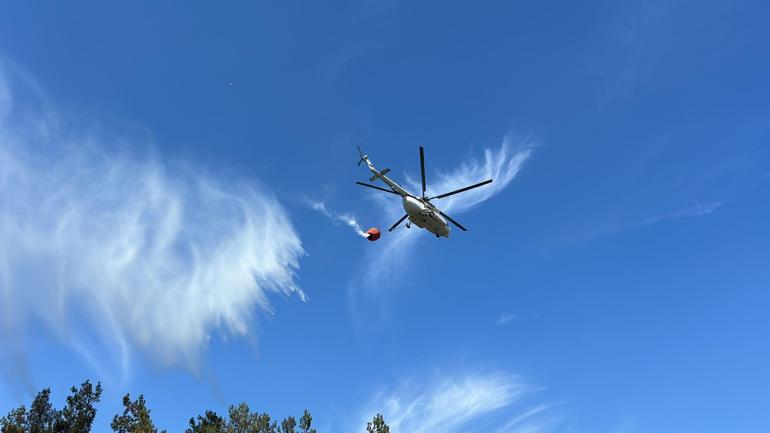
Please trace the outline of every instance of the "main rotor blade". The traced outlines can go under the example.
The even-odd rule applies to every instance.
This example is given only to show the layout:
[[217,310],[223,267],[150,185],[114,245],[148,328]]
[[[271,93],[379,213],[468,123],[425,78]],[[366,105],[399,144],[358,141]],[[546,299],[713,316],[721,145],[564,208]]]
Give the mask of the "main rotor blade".
[[494,180],[490,179],[467,187],[466,187],[447,193],[432,197],[428,200],[436,199],[439,199],[463,192],[471,189],[485,185],[492,182]]
[[394,194],[399,195],[399,194],[392,190],[372,185],[357,181],[356,184],[363,186],[364,186],[382,191]]
[[467,229],[454,220],[442,211],[438,210],[439,213],[448,220],[463,231],[467,231]]
[[425,173],[424,154],[424,150],[422,146],[419,147],[420,157],[420,167],[421,171],[422,189],[422,197],[424,198],[426,195],[426,180]]
[[397,221],[394,225],[390,227],[388,231],[390,232],[394,230],[398,225],[406,219],[408,215],[406,213],[404,216]]

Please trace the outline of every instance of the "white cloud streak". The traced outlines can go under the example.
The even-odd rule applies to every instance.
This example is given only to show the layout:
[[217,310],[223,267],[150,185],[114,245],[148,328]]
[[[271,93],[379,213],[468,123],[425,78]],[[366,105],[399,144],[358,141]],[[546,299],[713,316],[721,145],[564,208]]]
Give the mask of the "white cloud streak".
[[[305,296],[293,281],[303,250],[300,239],[279,201],[263,186],[204,175],[188,166],[104,150],[117,144],[135,150],[131,136],[76,131],[66,119],[32,101],[14,98],[17,93],[29,96],[23,84],[28,78],[14,79],[8,71],[0,72],[0,317],[3,352],[24,351],[23,334],[32,326],[42,324],[96,367],[108,365],[126,378],[132,347],[165,365],[197,369],[199,356],[214,333],[236,336],[250,336],[256,310],[271,311],[269,294]],[[10,354],[10,358],[23,359],[24,353]],[[105,361],[103,351],[115,356]]]
[[[379,411],[394,433],[426,433],[439,431],[447,433],[474,431],[480,431],[504,433],[509,432],[545,432],[556,426],[560,418],[549,410],[555,406],[542,404],[533,407],[526,401],[537,389],[523,382],[521,377],[498,373],[444,376],[430,384],[419,387],[404,385],[397,390],[381,393],[363,412],[359,422],[363,424]],[[356,431],[362,429],[360,424],[350,430]]]
[[517,315],[516,314],[508,313],[503,313],[497,318],[496,323],[497,325],[502,326],[510,323],[516,319]]
[[649,226],[670,220],[709,215],[718,209],[725,203],[721,201],[713,201],[715,202],[702,203],[696,202],[692,205],[688,206],[672,211],[633,220],[617,223],[606,223],[598,227],[583,234],[578,240],[585,241],[596,237],[631,229],[639,228]]
[[[456,169],[445,172],[438,172],[436,177],[437,181],[430,181],[429,190],[438,194],[448,192],[488,179],[494,179],[493,183],[436,201],[437,205],[444,211],[456,213],[462,213],[476,206],[504,190],[518,174],[532,155],[538,145],[532,137],[515,138],[511,136],[505,136],[498,149],[485,149],[483,160],[470,160],[465,162]],[[413,182],[412,186],[419,189],[418,184]]]

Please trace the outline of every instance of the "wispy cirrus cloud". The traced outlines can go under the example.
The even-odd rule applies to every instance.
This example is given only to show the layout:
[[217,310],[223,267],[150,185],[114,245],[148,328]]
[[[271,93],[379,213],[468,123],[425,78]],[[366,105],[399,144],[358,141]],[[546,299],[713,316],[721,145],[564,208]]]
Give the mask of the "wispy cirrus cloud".
[[502,326],[508,324],[512,322],[517,318],[517,314],[508,313],[504,313],[497,317],[496,323],[498,326]]
[[592,238],[632,229],[645,227],[671,220],[709,215],[724,205],[723,201],[714,201],[712,202],[702,203],[696,202],[691,205],[670,211],[639,218],[615,222],[607,222],[585,232],[579,237],[578,241],[585,241]]
[[[136,155],[135,149],[144,145],[128,134],[72,125],[66,117],[47,107],[27,84],[31,79],[0,67],[0,332],[4,341],[0,349],[8,362],[24,364],[24,336],[32,326],[46,328],[102,372],[127,374],[132,351],[137,350],[164,365],[180,366],[196,370],[199,356],[214,335],[251,336],[256,311],[271,312],[270,294],[305,296],[293,281],[304,248],[283,207],[265,186],[214,175],[206,175],[184,163],[170,163],[158,157]],[[116,147],[127,149],[121,153],[108,150]]]
[[396,389],[382,391],[362,412],[360,420],[350,431],[357,431],[376,413],[381,413],[393,432],[429,433],[439,431],[448,433],[474,431],[505,433],[518,432],[549,432],[560,424],[562,416],[553,409],[559,404],[532,404],[532,398],[539,389],[524,382],[521,377],[498,372],[493,373],[442,375],[430,383],[417,386],[407,382]]
[[618,9],[618,16],[614,19],[606,20],[607,26],[593,50],[598,50],[601,54],[598,59],[589,59],[586,63],[595,65],[605,87],[599,99],[599,104],[603,106],[629,95],[637,88],[645,85],[665,63],[663,59],[679,51],[691,49],[692,43],[691,38],[701,38],[700,32],[706,29],[714,29],[713,22],[724,21],[724,15],[741,3],[740,1],[692,2],[673,0],[625,1]]
[[[484,186],[442,199],[437,202],[444,210],[460,213],[467,211],[501,192],[505,189],[524,167],[526,163],[531,157],[537,147],[537,142],[532,136],[519,137],[505,136],[500,146],[496,149],[485,149],[483,159],[472,159],[464,162],[456,169],[444,172],[437,172],[436,181],[431,180],[430,191],[438,194],[455,190],[486,179],[494,179],[493,183]],[[418,183],[414,182],[411,186],[417,189]]]
[[604,105],[628,92],[647,76],[660,54],[660,33],[668,33],[669,29],[665,26],[675,2],[664,0],[663,1],[643,2],[629,13],[624,10],[627,15],[615,22],[610,35],[607,39],[614,42],[613,46],[610,50],[612,54],[605,59],[602,74],[606,79],[608,87],[600,99],[600,105]]

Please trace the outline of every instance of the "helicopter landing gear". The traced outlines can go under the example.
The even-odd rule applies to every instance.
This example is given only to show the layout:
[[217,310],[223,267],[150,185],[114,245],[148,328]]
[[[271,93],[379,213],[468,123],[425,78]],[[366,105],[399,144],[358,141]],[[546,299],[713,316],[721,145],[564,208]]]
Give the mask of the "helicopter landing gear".
[[411,223],[406,223],[406,228],[411,228]]

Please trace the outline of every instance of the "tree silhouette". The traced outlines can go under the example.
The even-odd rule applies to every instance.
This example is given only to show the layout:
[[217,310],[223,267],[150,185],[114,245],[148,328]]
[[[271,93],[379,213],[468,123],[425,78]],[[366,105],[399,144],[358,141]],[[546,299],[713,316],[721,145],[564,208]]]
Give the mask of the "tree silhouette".
[[28,431],[28,418],[25,406],[23,405],[18,408],[14,409],[4,417],[0,419],[0,432],[5,433],[24,433]]
[[[90,433],[97,411],[95,405],[101,400],[102,388],[100,383],[93,384],[87,380],[78,387],[72,387],[63,409],[57,410],[50,402],[51,391],[48,387],[40,391],[34,399],[29,409],[23,405],[11,410],[8,414],[0,419],[0,433]],[[240,404],[228,407],[228,419],[221,417],[214,411],[206,410],[203,415],[191,418],[185,433],[316,433],[316,429],[312,427],[313,419],[309,411],[305,409],[298,421],[293,415],[283,419],[280,424],[267,413],[252,412],[246,402]],[[116,433],[166,433],[165,429],[159,432],[152,420],[151,413],[142,394],[133,401],[129,393],[122,398],[123,413],[114,415],[110,427]],[[367,433],[389,433],[389,428],[384,422],[382,415],[378,414],[367,426]]]
[[289,416],[282,421],[281,426],[281,433],[297,433],[296,430],[297,423],[295,418],[293,416]]
[[33,402],[27,415],[27,431],[31,433],[50,433],[55,431],[55,427],[60,421],[60,412],[54,409],[50,401],[50,388],[45,388],[37,394]]
[[[122,416],[115,415],[111,424],[111,429],[117,433],[159,433],[156,427],[153,423],[150,415],[150,411],[147,407],[143,395],[140,394],[138,398],[134,401],[130,400],[130,395],[126,394],[123,398],[123,402],[124,410]],[[161,433],[167,433],[164,429]]]
[[66,398],[67,403],[55,425],[55,431],[58,433],[85,433],[90,432],[96,413],[95,404],[100,401],[102,390],[100,382],[93,386],[87,379],[79,388],[71,387],[71,395]]
[[382,415],[378,413],[379,414],[375,415],[372,421],[367,423],[367,433],[389,433],[391,428],[385,423]]
[[224,419],[216,414],[214,411],[207,410],[203,416],[198,415],[197,419],[191,418],[189,422],[190,428],[186,429],[186,433],[226,433],[226,423]]
[[300,428],[302,433],[316,433],[315,429],[311,428],[312,421],[312,417],[309,411],[305,410],[303,415],[300,420]]
[[71,387],[71,395],[66,398],[66,406],[60,411],[54,408],[50,402],[50,389],[46,388],[38,393],[28,412],[24,405],[12,410],[4,417],[0,419],[0,432],[5,433],[86,433],[90,432],[96,413],[95,405],[100,399],[102,391],[101,384],[92,385],[89,381],[85,381],[79,388]]

